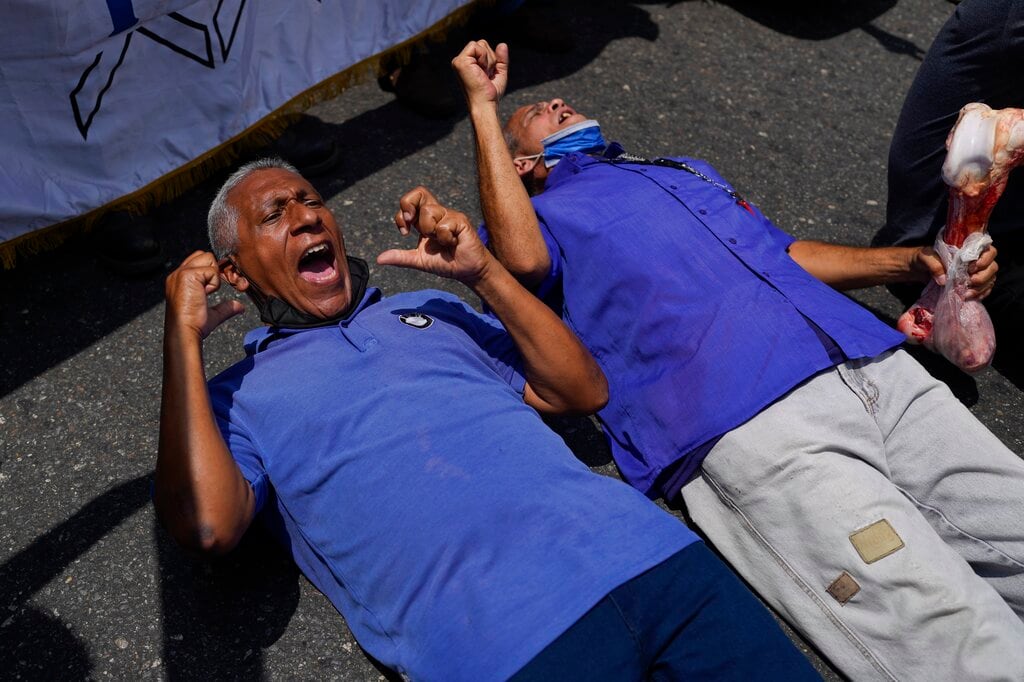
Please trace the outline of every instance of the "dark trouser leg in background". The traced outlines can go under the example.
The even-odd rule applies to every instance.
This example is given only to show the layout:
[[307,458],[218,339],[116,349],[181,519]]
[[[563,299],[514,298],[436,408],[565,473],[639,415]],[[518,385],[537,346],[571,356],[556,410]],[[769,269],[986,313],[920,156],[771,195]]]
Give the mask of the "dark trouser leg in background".
[[741,582],[703,543],[694,543],[661,564],[615,589],[513,677],[516,682],[558,680],[576,680],[622,682],[633,680],[741,680],[764,679],[811,680],[820,679],[807,660],[784,635],[779,625]]

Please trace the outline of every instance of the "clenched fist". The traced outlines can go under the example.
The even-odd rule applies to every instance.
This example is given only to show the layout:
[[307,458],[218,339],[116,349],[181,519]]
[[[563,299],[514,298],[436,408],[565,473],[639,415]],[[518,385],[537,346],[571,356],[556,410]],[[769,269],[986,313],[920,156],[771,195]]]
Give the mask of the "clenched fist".
[[243,312],[245,308],[239,301],[232,299],[223,301],[213,306],[209,304],[208,297],[221,286],[220,268],[213,254],[209,252],[196,251],[184,260],[180,266],[168,276],[165,285],[166,308],[165,317],[165,333],[178,332],[193,332],[202,341],[218,326],[228,319]]
[[469,43],[452,61],[452,67],[456,72],[470,108],[482,103],[497,103],[504,94],[507,84],[509,57],[508,45],[501,43],[493,50],[485,40],[477,40]]
[[394,249],[383,252],[376,258],[379,264],[411,268],[457,280],[471,286],[483,278],[494,262],[493,257],[480,240],[474,228],[465,214],[446,208],[424,187],[418,187],[402,196],[399,202],[400,207],[395,217],[395,223],[404,236],[414,230],[420,235],[415,249],[404,250]]

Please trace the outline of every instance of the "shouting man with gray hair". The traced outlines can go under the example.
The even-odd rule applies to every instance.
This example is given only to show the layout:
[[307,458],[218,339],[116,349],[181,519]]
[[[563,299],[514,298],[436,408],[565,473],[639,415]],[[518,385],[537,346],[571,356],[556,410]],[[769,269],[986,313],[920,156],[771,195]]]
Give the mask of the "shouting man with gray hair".
[[[387,296],[368,286],[366,264],[348,256],[341,231],[319,194],[296,170],[277,160],[246,165],[228,180],[209,212],[214,253],[194,252],[167,280],[163,403],[154,499],[159,516],[178,543],[205,553],[230,551],[255,518],[267,522],[307,577],[338,607],[363,649],[410,680],[672,680],[690,677],[740,680],[763,674],[779,679],[812,679],[815,673],[759,603],[688,529],[626,485],[587,470],[537,415],[594,412],[607,401],[605,378],[582,345],[549,309],[519,285],[483,246],[465,215],[442,207],[423,187],[402,196],[395,221],[402,232],[419,236],[415,249],[385,251],[376,261],[463,281],[495,311],[502,324],[475,312],[455,296],[435,290]],[[248,334],[245,358],[207,383],[202,360],[203,338],[243,307],[238,301],[207,302],[222,280],[251,297],[267,326]]]

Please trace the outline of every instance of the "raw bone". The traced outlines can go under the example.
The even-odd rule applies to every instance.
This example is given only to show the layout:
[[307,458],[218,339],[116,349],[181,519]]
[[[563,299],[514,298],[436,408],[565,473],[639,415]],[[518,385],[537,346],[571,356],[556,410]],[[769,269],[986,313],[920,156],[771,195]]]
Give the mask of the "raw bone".
[[1024,161],[1024,109],[993,110],[981,103],[971,103],[962,108],[957,121],[946,140],[947,156],[942,171],[944,181],[950,188],[946,227],[936,239],[935,247],[946,267],[945,282],[930,281],[917,302],[900,317],[896,326],[914,343],[921,343],[944,356],[966,372],[978,371],[990,363],[995,350],[995,334],[987,312],[978,300],[966,300],[969,276],[967,268],[992,240],[987,234],[988,220],[995,205],[1005,188],[1009,172]]

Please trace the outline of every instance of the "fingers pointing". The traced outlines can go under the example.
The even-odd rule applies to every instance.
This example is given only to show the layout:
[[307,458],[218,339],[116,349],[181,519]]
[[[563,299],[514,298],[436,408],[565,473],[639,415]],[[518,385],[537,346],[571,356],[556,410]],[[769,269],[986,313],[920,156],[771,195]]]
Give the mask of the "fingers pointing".
[[419,186],[403,195],[399,200],[399,209],[395,217],[395,223],[403,235],[407,235],[420,221],[420,214],[424,207],[432,204],[437,205],[437,201],[431,192],[424,187]]
[[378,255],[376,260],[379,265],[385,265],[409,268],[418,268],[419,258],[416,250],[412,250],[391,249],[383,252]]

